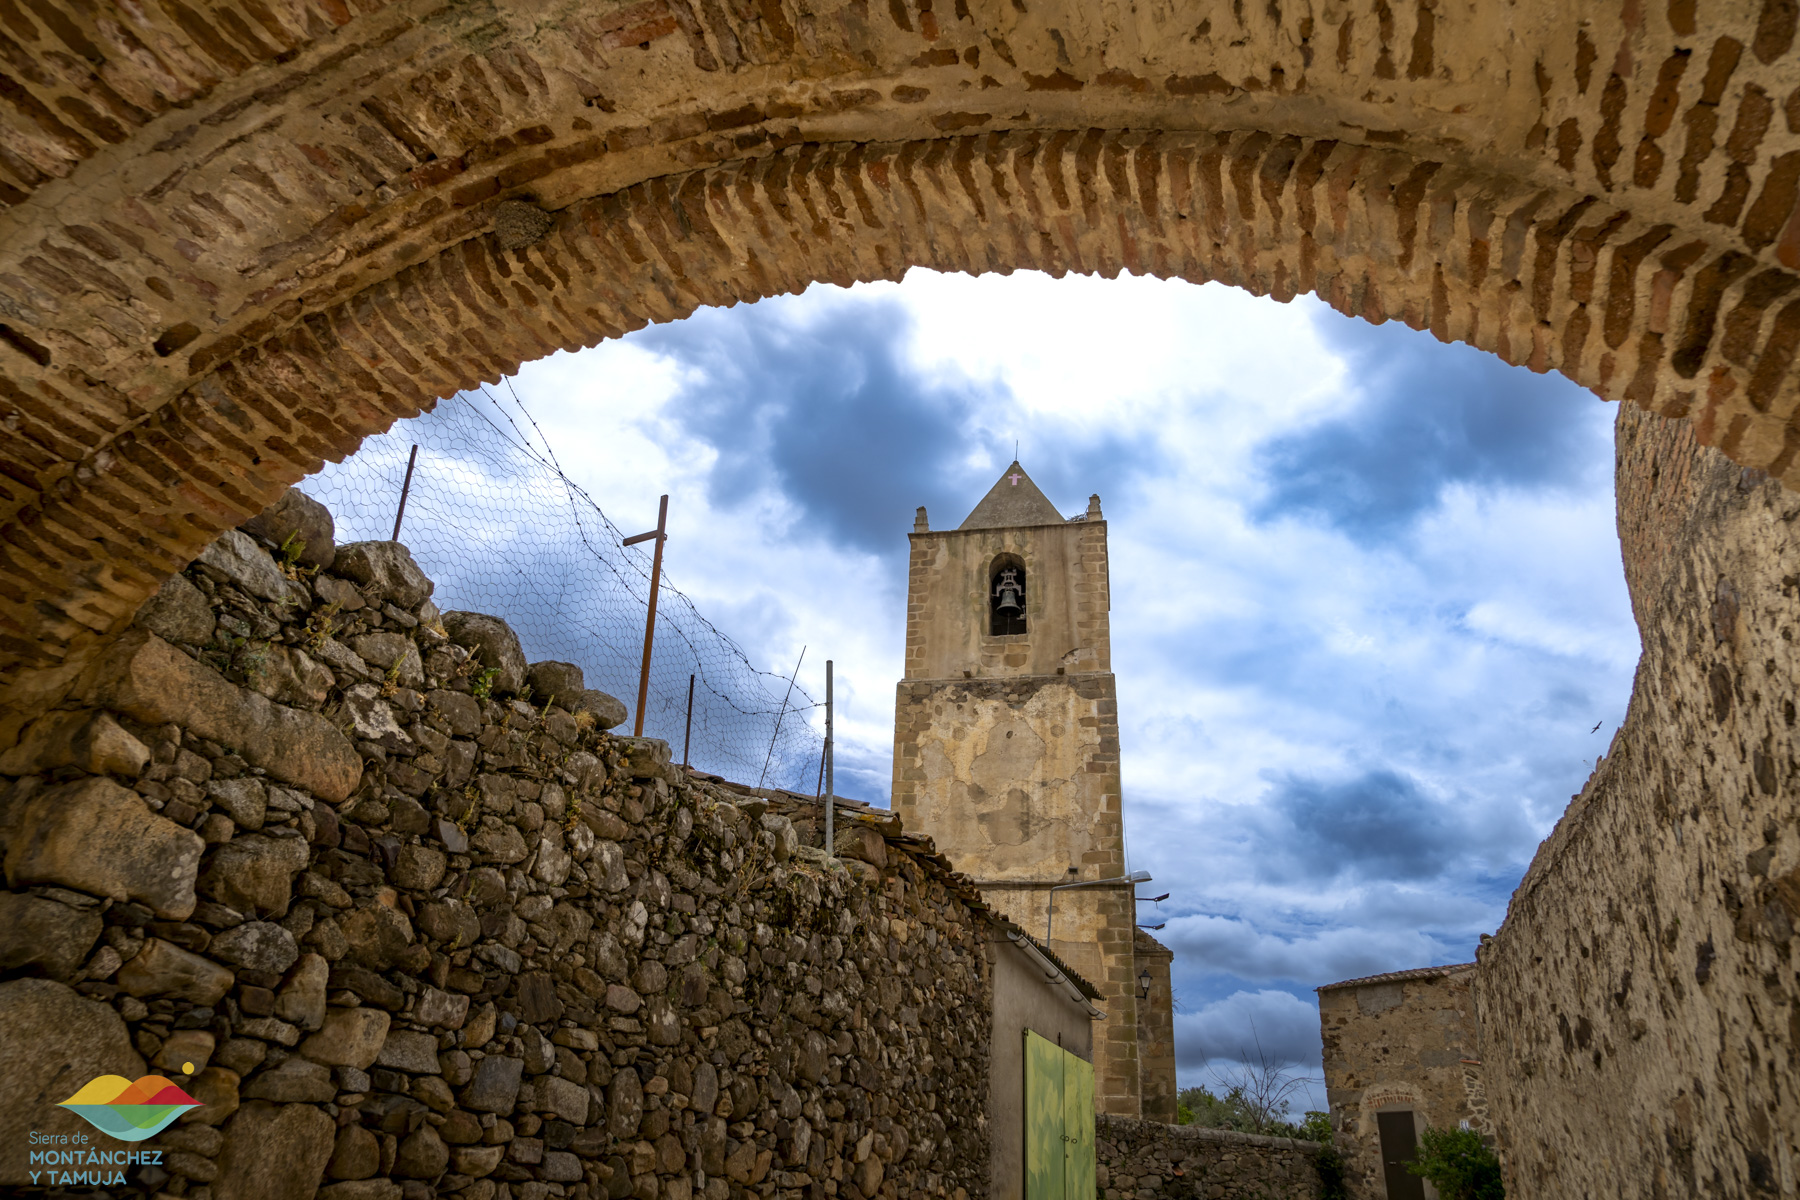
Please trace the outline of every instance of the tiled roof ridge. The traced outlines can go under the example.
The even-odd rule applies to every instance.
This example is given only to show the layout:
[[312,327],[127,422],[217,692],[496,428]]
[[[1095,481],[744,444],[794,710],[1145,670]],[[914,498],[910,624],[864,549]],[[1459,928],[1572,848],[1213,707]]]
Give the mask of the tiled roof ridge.
[[1313,990],[1317,992],[1355,986],[1406,980],[1431,978],[1448,975],[1476,967],[1476,962],[1468,962],[1425,967],[1384,973],[1321,985]]

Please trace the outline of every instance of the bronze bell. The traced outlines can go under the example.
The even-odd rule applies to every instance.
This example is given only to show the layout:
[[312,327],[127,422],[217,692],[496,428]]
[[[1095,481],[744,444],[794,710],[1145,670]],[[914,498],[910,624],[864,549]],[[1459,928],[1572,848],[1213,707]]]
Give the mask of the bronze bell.
[[1000,578],[994,587],[997,598],[996,609],[1002,611],[1022,612],[1021,589],[1014,569],[1006,569],[1001,572]]

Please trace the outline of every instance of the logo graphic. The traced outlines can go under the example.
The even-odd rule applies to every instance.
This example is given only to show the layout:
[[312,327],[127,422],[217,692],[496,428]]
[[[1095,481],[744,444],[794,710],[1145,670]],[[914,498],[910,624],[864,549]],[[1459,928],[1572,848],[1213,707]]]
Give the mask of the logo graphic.
[[77,1114],[101,1132],[125,1141],[142,1141],[160,1132],[187,1110],[200,1106],[199,1102],[170,1080],[159,1075],[146,1075],[133,1082],[117,1075],[98,1076],[59,1105]]

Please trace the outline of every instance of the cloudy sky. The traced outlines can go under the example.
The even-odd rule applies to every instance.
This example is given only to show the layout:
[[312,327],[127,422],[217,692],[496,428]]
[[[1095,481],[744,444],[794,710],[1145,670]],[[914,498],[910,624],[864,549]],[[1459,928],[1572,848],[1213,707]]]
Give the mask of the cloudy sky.
[[1375,972],[1471,959],[1478,935],[1496,928],[1523,868],[1621,721],[1638,650],[1614,533],[1610,408],[1559,376],[1539,376],[1401,327],[1348,320],[1307,299],[1284,306],[1225,288],[1143,279],[943,276],[915,270],[902,284],[828,288],[694,317],[525,367],[513,382],[570,475],[628,532],[654,525],[657,494],[672,495],[666,575],[761,668],[786,672],[806,645],[802,684],[821,695],[823,659],[836,660],[840,793],[885,804],[891,760],[893,687],[901,672],[907,533],[921,503],[937,528],[956,526],[1014,456],[1066,514],[1101,494],[1112,552],[1113,627],[1131,862],[1172,898],[1141,913],[1174,951],[1182,1084],[1211,1083],[1222,1064],[1250,1046],[1316,1074],[1320,1055],[1313,986]]

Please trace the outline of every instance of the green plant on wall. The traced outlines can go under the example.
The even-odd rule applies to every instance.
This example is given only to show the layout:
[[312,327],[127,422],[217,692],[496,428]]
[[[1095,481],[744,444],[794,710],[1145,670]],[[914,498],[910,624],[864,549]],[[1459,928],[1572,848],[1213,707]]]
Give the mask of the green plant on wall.
[[1504,1200],[1505,1192],[1498,1158],[1475,1131],[1463,1129],[1441,1129],[1428,1127],[1423,1133],[1414,1159],[1406,1165],[1409,1172],[1427,1179],[1435,1186],[1442,1200]]
[[493,686],[493,682],[499,671],[498,667],[482,669],[477,673],[471,686],[471,695],[478,700],[484,700],[490,698]]

